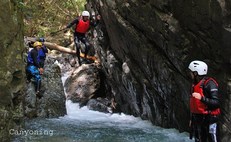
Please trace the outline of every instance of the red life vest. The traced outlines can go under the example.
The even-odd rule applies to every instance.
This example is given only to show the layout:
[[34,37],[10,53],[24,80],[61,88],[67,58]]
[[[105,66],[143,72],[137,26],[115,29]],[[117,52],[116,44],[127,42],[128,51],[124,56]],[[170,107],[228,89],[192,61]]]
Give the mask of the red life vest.
[[90,26],[90,22],[88,19],[86,22],[82,20],[82,17],[79,21],[79,22],[76,26],[75,31],[79,33],[86,33]]
[[[208,110],[207,106],[202,102],[199,100],[195,98],[191,95],[190,98],[190,109],[191,113],[200,114],[204,114],[219,115],[220,113],[220,109],[218,108],[214,110]],[[206,80],[204,80],[202,79],[199,83],[194,86],[192,86],[192,91],[195,92],[200,93],[202,97],[205,96],[203,92],[203,87],[209,80],[213,80],[216,84],[218,86],[217,82],[214,79],[210,78]]]

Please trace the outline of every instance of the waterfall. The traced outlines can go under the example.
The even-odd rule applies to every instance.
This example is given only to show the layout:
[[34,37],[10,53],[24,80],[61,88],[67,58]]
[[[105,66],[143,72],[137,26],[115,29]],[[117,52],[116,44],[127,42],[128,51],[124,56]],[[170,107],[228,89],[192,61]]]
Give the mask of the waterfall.
[[[25,124],[25,128],[20,130],[11,130],[10,133],[15,136],[13,142],[29,141],[32,142],[48,142],[77,142],[82,141],[93,142],[91,141],[100,142],[109,142],[107,141],[116,142],[160,142],[192,142],[192,140],[189,140],[188,133],[180,133],[175,129],[165,129],[157,126],[153,126],[151,122],[146,120],[142,120],[141,118],[128,115],[121,113],[104,113],[96,111],[89,110],[86,106],[80,107],[78,103],[74,103],[70,100],[66,100],[66,105],[67,115],[57,118],[51,118],[47,119],[43,118],[31,119],[27,120]],[[71,75],[71,71],[69,72],[62,73],[62,79],[63,85],[67,77]],[[61,68],[62,70],[62,65],[56,62]]]
[[[66,125],[71,125],[71,128],[65,128],[68,129],[77,129],[78,133],[72,135],[79,135],[78,140],[85,140],[85,138],[90,141],[92,140],[107,141],[138,141],[136,142],[145,141],[162,141],[167,142],[171,141],[186,142],[191,141],[188,137],[188,133],[180,133],[175,129],[164,129],[160,127],[154,126],[153,127],[152,123],[146,120],[143,120],[140,118],[128,115],[115,113],[113,114],[89,110],[86,106],[80,108],[79,103],[74,103],[70,100],[66,100],[66,105],[67,115],[64,116],[57,119],[53,119],[53,121],[58,121],[60,125],[65,122]],[[63,85],[68,76],[72,73],[68,72],[62,75]],[[70,133],[69,137],[73,137]],[[88,130],[85,132],[81,130]],[[82,131],[80,133],[78,129]],[[72,138],[73,140],[76,138]],[[65,92],[65,87],[64,90]]]

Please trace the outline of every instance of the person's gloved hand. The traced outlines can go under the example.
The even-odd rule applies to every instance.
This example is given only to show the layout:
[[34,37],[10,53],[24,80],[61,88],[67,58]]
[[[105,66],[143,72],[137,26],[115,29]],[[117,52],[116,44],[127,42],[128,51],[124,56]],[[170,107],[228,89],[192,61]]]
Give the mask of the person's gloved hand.
[[41,37],[40,39],[39,37],[39,41],[43,43],[44,41],[45,43],[45,39]]
[[96,17],[97,20],[100,20],[101,18],[100,14],[99,16],[98,14]]
[[202,97],[201,94],[200,94],[196,92],[195,92],[191,94],[193,95],[192,96],[197,99],[201,100]]
[[69,30],[70,26],[66,26],[63,30],[64,34],[65,33]]
[[44,69],[43,68],[39,68],[40,75],[42,75],[44,71]]

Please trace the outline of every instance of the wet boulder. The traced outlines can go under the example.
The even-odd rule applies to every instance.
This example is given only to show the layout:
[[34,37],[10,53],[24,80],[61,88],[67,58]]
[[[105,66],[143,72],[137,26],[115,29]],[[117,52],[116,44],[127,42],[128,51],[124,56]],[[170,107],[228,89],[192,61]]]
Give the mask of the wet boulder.
[[98,112],[112,113],[111,103],[108,99],[104,98],[98,98],[96,99],[90,99],[87,104],[87,107],[91,110],[100,111]]
[[80,103],[80,106],[86,105],[86,104],[92,97],[96,96],[97,92],[98,89],[99,91],[100,86],[100,82],[99,69],[93,64],[83,64],[73,71],[71,75],[69,76],[65,82],[64,86],[67,94],[67,99],[69,99],[73,101],[73,102],[77,102]]

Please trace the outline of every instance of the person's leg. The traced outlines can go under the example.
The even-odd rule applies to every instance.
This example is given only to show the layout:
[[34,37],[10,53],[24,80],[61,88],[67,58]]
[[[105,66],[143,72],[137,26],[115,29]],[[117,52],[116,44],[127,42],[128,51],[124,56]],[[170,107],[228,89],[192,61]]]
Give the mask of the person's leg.
[[205,123],[203,123],[201,127],[201,141],[199,142],[207,142],[208,138],[208,125]]
[[209,127],[209,137],[208,135],[209,139],[209,142],[217,142],[217,123],[212,123],[214,124],[210,124]]
[[79,65],[81,65],[80,54],[80,45],[78,37],[75,33],[74,36],[74,41],[76,48],[76,54],[78,59]]
[[90,49],[90,44],[86,37],[83,37],[81,40],[82,44],[83,42],[85,46],[85,50],[84,57],[86,58]]
[[30,71],[35,80],[35,90],[37,95],[40,91],[41,83],[41,78],[40,73],[37,67],[33,66],[30,66]]
[[197,124],[195,124],[194,127],[194,134],[195,142],[200,142],[201,138],[201,125]]
[[27,82],[28,84],[31,80],[32,76],[29,69],[29,66],[27,66],[26,69],[26,74]]
[[205,119],[204,115],[195,114],[193,115],[194,127],[194,134],[195,142],[206,142],[208,141],[204,140],[204,136],[206,139],[205,135],[206,137],[206,132],[208,131],[204,130],[205,125],[204,127],[204,124],[205,120],[203,119]]
[[41,78],[39,74],[36,74],[35,77],[35,84],[36,82],[35,86],[36,85],[35,89],[38,94],[40,92],[41,84]]

